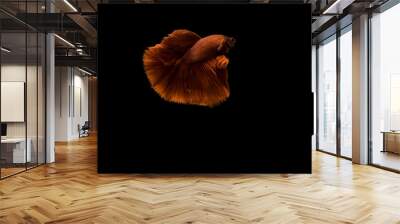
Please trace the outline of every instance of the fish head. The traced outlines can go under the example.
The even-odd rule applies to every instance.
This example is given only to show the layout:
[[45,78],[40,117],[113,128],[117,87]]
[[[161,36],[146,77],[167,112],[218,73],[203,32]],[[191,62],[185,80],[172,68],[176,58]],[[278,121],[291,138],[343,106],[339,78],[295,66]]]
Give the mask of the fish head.
[[225,54],[228,53],[231,48],[233,48],[236,42],[236,39],[232,37],[224,36],[224,38],[221,44],[220,43],[220,47],[218,48],[221,54]]
[[225,38],[226,44],[228,47],[230,49],[234,47],[236,43],[236,39],[232,37],[227,37]]

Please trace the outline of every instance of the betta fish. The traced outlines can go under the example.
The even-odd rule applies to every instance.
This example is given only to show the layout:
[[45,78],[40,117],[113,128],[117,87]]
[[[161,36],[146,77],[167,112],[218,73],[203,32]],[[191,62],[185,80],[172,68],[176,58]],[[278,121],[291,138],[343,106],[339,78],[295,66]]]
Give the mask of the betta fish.
[[160,97],[167,101],[176,103],[194,105],[213,107],[223,102],[229,97],[230,93],[227,68],[229,61],[226,55],[230,49],[234,46],[235,42],[234,38],[218,34],[210,35],[202,38],[195,33],[184,29],[174,31],[170,34],[162,39],[161,43],[155,45],[146,49],[143,58],[144,69],[152,88],[158,93]]

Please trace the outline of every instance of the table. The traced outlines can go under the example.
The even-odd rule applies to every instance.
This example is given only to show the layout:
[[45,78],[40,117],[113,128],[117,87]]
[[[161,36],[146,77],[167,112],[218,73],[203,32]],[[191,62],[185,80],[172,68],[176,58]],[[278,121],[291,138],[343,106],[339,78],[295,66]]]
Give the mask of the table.
[[[31,156],[32,158],[31,149],[32,142],[30,138],[24,139],[26,138],[7,138],[5,139],[1,139],[2,150],[1,154],[2,158],[6,160],[6,163],[12,163],[17,164],[22,163],[31,162]],[[25,145],[26,139],[28,143],[25,152]]]
[[400,154],[400,131],[384,131],[380,133],[383,133],[383,148],[382,152],[390,152],[398,154]]

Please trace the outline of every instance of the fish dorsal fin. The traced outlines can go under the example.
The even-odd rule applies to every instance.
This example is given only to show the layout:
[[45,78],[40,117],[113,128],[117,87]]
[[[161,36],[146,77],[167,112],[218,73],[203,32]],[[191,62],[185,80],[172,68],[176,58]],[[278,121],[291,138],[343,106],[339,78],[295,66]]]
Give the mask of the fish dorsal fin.
[[183,29],[179,29],[174,31],[166,37],[164,37],[161,43],[161,44],[177,53],[182,55],[192,47],[197,41],[201,39],[201,37],[195,33],[191,31]]

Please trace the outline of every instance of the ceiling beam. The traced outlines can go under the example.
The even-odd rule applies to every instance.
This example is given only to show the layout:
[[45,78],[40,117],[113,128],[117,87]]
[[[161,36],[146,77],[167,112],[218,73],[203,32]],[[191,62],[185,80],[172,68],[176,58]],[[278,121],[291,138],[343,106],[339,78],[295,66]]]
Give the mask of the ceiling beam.
[[86,18],[79,14],[68,14],[67,16],[83,29],[89,36],[90,37],[96,39],[97,37],[97,32],[96,28],[95,28],[90,24]]
[[89,56],[55,56],[55,65],[58,66],[72,66],[87,67],[94,71],[96,71],[96,58]]

